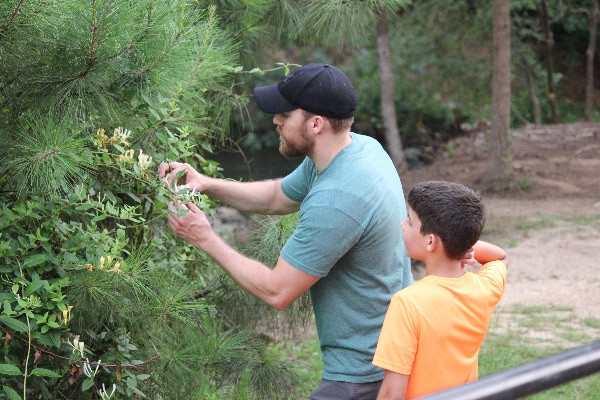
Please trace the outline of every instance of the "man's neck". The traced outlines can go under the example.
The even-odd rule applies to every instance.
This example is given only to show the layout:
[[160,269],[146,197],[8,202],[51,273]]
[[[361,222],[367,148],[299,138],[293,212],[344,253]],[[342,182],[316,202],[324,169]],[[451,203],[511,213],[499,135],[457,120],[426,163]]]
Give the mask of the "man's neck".
[[314,162],[316,167],[319,172],[326,168],[340,152],[352,142],[352,138],[349,130],[342,133],[329,132],[321,134],[315,143],[312,151],[309,157]]

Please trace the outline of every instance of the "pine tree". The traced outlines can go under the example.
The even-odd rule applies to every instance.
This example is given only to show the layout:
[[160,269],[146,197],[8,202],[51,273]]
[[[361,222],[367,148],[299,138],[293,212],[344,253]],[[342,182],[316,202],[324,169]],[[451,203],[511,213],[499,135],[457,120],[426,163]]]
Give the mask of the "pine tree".
[[[192,163],[200,170],[213,176],[219,169],[209,158],[212,145],[225,139],[232,113],[248,101],[234,91],[240,47],[231,33],[223,30],[215,8],[202,7],[199,2],[183,0],[55,0],[14,0],[0,3],[0,162],[5,167],[0,178],[0,229],[0,290],[4,304],[0,324],[7,354],[3,364],[12,374],[2,381],[5,396],[53,398],[100,398],[103,387],[109,392],[114,383],[118,397],[145,395],[150,398],[281,398],[293,390],[294,375],[290,364],[254,333],[260,322],[231,317],[248,305],[230,301],[243,295],[223,272],[197,250],[175,238],[165,224],[166,205],[173,195],[201,202],[210,213],[211,199],[173,193],[158,180],[155,172],[158,161],[178,159]],[[279,318],[264,312],[265,326],[269,326],[268,318]]]

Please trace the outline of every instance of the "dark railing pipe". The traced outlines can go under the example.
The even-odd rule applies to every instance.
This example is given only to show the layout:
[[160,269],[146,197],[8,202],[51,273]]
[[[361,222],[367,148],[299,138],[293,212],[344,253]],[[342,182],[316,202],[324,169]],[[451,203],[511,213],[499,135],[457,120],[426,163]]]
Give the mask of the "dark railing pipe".
[[[508,370],[484,377],[479,380],[441,392],[419,398],[419,400],[511,400],[542,391],[589,375],[600,371],[600,340],[587,345],[582,346],[534,361]],[[431,379],[435,379],[434,374]]]

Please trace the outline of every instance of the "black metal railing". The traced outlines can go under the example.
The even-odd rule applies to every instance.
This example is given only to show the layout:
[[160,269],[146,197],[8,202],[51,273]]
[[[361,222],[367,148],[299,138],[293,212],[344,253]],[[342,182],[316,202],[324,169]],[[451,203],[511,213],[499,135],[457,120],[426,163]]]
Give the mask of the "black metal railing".
[[484,377],[479,380],[441,392],[418,398],[422,400],[510,400],[533,394],[595,373],[600,372],[600,340],[587,345],[582,346],[534,361],[508,370]]

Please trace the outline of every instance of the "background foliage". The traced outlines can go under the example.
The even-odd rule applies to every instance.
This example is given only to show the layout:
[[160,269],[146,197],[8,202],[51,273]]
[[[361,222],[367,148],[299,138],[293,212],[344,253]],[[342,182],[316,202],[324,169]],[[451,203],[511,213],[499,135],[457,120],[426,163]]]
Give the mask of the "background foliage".
[[[178,195],[181,201],[195,201],[210,214],[216,205],[206,197],[166,188],[156,175],[157,164],[165,160],[187,161],[208,175],[220,175],[219,165],[211,160],[213,148],[225,146],[252,148],[277,144],[270,116],[259,112],[247,100],[253,86],[273,83],[298,64],[327,61],[342,67],[356,85],[360,101],[354,129],[382,139],[374,21],[379,7],[388,7],[396,84],[396,106],[403,144],[423,148],[441,145],[448,137],[462,133],[462,124],[490,118],[491,9],[484,0],[375,1],[173,0],[88,0],[13,0],[0,2],[0,161],[4,168],[0,176],[0,398],[221,398],[290,398],[300,376],[273,340],[273,331],[282,334],[311,320],[306,296],[289,311],[278,315],[244,292],[204,255],[174,237],[165,224],[168,202]],[[510,1],[513,33],[513,127],[535,121],[534,98],[539,100],[542,122],[549,122],[550,111],[539,0]],[[564,123],[582,118],[582,73],[589,21],[574,9],[590,8],[591,1],[547,0],[557,62],[552,74],[558,87],[559,116]],[[242,250],[271,265],[296,221],[292,217],[259,221],[259,234]]]

